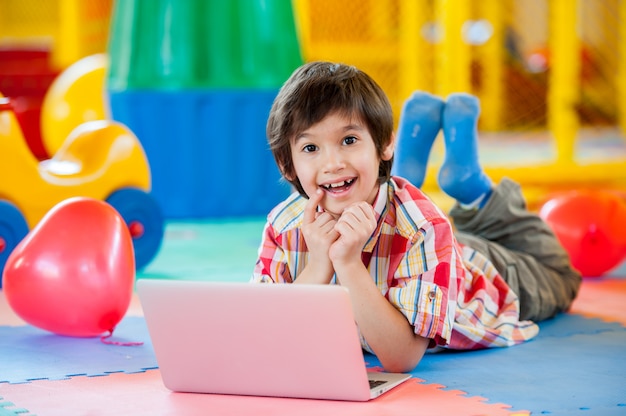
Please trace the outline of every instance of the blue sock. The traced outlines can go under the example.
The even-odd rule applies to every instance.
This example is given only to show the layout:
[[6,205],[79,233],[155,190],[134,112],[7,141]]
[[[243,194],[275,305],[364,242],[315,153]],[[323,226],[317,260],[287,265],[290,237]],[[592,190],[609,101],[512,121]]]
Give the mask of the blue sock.
[[478,99],[472,95],[461,93],[449,95],[443,113],[443,127],[445,147],[445,158],[438,176],[439,186],[444,192],[462,204],[467,205],[477,202],[479,207],[483,206],[487,201],[492,189],[492,182],[484,173],[479,163],[477,123],[480,111],[480,107]]
[[416,186],[421,188],[425,178],[427,165],[432,145],[441,127],[441,115],[444,104],[442,99],[429,93],[417,91],[406,100],[400,117],[394,165],[394,175],[402,176]]

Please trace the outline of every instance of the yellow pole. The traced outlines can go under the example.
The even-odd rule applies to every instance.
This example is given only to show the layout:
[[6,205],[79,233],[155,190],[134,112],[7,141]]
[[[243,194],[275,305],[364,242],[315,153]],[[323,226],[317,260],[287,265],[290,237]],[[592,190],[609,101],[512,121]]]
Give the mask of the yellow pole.
[[484,19],[492,26],[493,32],[491,38],[482,46],[477,49],[482,52],[479,57],[481,64],[481,69],[483,90],[481,96],[481,128],[485,130],[496,131],[501,129],[502,115],[503,84],[505,80],[503,76],[503,69],[505,57],[505,17],[503,0],[484,0],[478,3],[482,8],[482,14]]
[[56,37],[52,57],[53,65],[59,69],[64,69],[76,61],[81,58],[79,47],[80,38],[79,23],[80,25],[79,0],[59,0],[59,13],[58,36]]
[[619,6],[618,30],[619,30],[618,40],[619,50],[617,53],[618,58],[617,85],[617,108],[619,121],[619,125],[622,130],[622,134],[626,134],[626,0],[622,0],[618,2]]
[[[361,1],[361,3],[365,8],[370,10],[369,16],[370,18],[368,22],[375,39],[379,41],[383,40],[388,41],[393,33],[394,26],[392,23],[393,19],[392,14],[397,11],[393,10],[387,2],[377,0]],[[402,7],[401,3],[398,7]]]
[[579,126],[579,122],[576,110],[580,92],[580,48],[577,30],[577,22],[578,0],[552,0],[549,4],[551,5],[549,22],[550,26],[550,66],[548,100],[548,125],[556,144],[557,156],[556,164],[573,164],[576,137]]
[[439,46],[436,51],[436,84],[438,94],[444,96],[452,92],[471,92],[470,71],[470,52],[469,45],[462,40],[462,26],[468,20],[470,3],[466,0],[436,0],[435,9],[441,37]]
[[308,0],[292,0],[292,5],[294,12],[294,17],[298,34],[301,53],[305,61],[309,61],[311,58],[311,28],[310,19],[311,19]]
[[399,98],[402,103],[416,89],[424,90],[428,89],[426,78],[427,64],[426,55],[428,52],[423,38],[420,34],[420,30],[427,23],[427,17],[423,11],[426,9],[425,0],[418,0],[414,1],[405,1],[400,3],[399,18],[399,55],[398,59],[399,65]]

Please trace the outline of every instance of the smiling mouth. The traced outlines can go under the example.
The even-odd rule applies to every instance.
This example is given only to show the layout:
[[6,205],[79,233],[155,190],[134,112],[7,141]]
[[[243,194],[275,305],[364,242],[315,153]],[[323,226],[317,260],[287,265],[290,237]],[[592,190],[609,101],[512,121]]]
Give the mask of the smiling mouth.
[[334,183],[325,185],[321,185],[321,187],[330,192],[339,192],[344,190],[348,188],[352,185],[355,180],[354,178],[348,180]]

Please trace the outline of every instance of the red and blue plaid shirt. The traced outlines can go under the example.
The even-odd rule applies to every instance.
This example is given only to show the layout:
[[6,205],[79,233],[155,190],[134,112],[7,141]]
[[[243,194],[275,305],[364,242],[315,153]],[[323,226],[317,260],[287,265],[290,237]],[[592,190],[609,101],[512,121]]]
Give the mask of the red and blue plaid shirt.
[[[519,321],[519,299],[483,254],[457,243],[449,218],[417,188],[404,179],[395,177],[380,187],[374,206],[377,217],[377,227],[363,249],[362,259],[379,290],[393,306],[403,314],[413,327],[416,334],[433,340],[438,345],[453,349],[474,349],[515,345],[532,338],[538,333],[537,325],[529,321]],[[268,217],[252,281],[258,282],[290,283],[298,278],[308,261],[308,251],[300,228],[307,199],[295,193],[272,210]],[[366,342],[362,339],[363,347],[371,352]]]

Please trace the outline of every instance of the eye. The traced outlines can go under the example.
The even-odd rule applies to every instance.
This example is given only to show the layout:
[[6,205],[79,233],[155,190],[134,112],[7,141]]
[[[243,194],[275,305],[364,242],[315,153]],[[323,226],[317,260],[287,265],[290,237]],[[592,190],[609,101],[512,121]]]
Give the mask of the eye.
[[317,150],[317,146],[312,144],[306,144],[302,149],[303,151],[307,153],[316,151]]
[[348,136],[343,139],[343,144],[346,145],[351,145],[357,142],[357,138],[353,136]]

